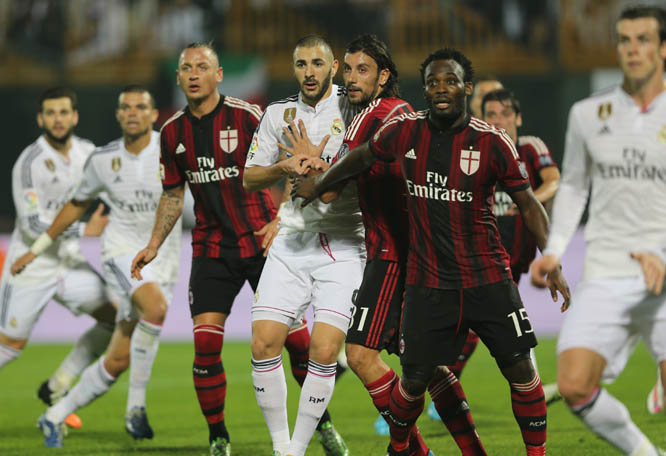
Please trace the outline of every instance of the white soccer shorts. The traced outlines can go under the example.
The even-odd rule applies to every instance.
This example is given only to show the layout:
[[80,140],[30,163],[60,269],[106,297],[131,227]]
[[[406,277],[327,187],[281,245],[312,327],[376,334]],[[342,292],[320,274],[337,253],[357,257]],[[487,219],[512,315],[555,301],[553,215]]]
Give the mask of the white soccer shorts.
[[354,306],[352,300],[361,283],[366,256],[364,242],[357,238],[347,238],[311,232],[300,232],[288,234],[278,234],[271,247],[258,284],[252,308],[252,320],[271,320],[281,322],[291,327],[295,319],[299,319],[304,313],[309,304],[313,304],[314,322],[325,322],[338,328],[346,334]]
[[566,350],[574,348],[587,348],[599,354],[608,362],[602,377],[603,382],[613,382],[624,368],[636,345],[641,337],[657,363],[666,360],[666,290],[657,296],[647,292],[643,276],[634,278],[620,279],[586,280],[579,282],[572,297],[570,309],[566,312],[557,345],[557,355]]
[[[75,316],[82,313],[91,314],[110,301],[107,295],[104,282],[101,276],[87,263],[81,263],[48,280],[39,283],[29,284],[11,283],[4,276],[0,284],[0,331],[7,336],[16,339],[27,339],[48,302],[53,299],[68,308]],[[10,274],[6,269],[5,274]]]
[[103,263],[102,269],[104,278],[108,285],[109,291],[118,305],[116,317],[116,322],[121,321],[130,321],[137,320],[139,316],[137,311],[132,304],[132,296],[137,289],[143,285],[150,282],[154,282],[158,283],[168,305],[171,301],[175,284],[158,280],[155,268],[160,266],[153,262],[142,268],[141,272],[143,279],[140,281],[131,277],[131,267],[135,254],[128,254],[110,259]]

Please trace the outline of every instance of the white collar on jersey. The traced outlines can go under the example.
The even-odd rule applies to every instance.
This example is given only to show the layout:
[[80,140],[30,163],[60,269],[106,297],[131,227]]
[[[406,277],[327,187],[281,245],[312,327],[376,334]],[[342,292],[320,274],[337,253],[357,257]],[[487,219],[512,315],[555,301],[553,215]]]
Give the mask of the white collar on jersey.
[[339,88],[337,84],[331,84],[331,91],[330,95],[326,98],[321,100],[317,103],[315,107],[310,106],[310,105],[305,103],[302,99],[302,94],[299,90],[298,97],[298,101],[302,109],[306,111],[311,111],[318,112],[325,108],[332,100],[337,99],[337,95]]

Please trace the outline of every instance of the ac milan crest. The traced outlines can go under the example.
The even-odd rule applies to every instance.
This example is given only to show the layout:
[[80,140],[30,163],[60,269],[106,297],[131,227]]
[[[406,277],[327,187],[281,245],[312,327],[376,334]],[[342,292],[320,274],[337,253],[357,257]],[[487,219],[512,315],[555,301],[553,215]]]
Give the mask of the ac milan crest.
[[231,153],[235,151],[237,147],[238,143],[238,133],[236,129],[231,129],[229,130],[223,130],[219,132],[219,136],[220,146],[223,151],[227,153]]
[[480,151],[468,150],[461,150],[460,161],[460,170],[467,175],[472,175],[478,170],[480,161]]

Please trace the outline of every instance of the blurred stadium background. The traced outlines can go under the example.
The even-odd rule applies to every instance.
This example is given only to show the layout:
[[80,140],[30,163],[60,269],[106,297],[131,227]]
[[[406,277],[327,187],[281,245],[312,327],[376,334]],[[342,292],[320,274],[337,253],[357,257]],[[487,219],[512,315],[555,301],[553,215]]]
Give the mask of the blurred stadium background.
[[[0,243],[6,243],[15,221],[9,172],[18,154],[40,134],[35,119],[37,98],[44,89],[56,85],[71,85],[79,95],[80,123],[75,133],[102,145],[120,135],[114,116],[119,89],[128,84],[141,83],[152,89],[161,112],[159,124],[186,103],[174,81],[179,49],[191,42],[212,40],[220,56],[225,75],[220,91],[263,105],[298,91],[291,72],[291,54],[297,38],[309,33],[319,33],[330,41],[339,60],[346,43],[361,33],[371,32],[388,42],[400,73],[403,97],[419,109],[424,107],[418,72],[419,63],[433,50],[447,45],[459,48],[472,59],[478,75],[495,75],[520,98],[525,122],[520,133],[542,137],[560,164],[568,110],[573,102],[622,79],[616,67],[613,25],[623,7],[632,2],[621,0],[161,0],[0,0],[0,96],[5,107],[0,112],[3,147],[0,209]],[[57,305],[50,305],[33,335],[36,340],[73,339],[88,322],[72,317]],[[189,272],[189,244],[185,244],[180,285],[163,334],[166,338],[189,340],[191,331],[185,291]],[[523,283],[521,289],[538,333],[554,335],[560,323],[558,307],[549,302],[549,297]],[[247,288],[239,298],[228,326],[228,338],[248,338],[251,293]],[[578,279],[583,245],[579,235],[563,263],[571,285]],[[85,240],[86,252],[93,263],[98,263],[96,241]],[[665,0],[641,3],[666,4]]]

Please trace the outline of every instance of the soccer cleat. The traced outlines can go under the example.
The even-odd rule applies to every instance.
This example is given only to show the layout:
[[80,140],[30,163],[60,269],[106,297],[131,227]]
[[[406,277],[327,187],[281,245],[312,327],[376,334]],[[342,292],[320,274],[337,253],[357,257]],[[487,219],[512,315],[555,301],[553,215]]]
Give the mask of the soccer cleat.
[[427,412],[428,417],[434,420],[441,421],[441,418],[435,407],[434,402],[430,402]]
[[385,436],[390,434],[390,430],[388,424],[381,414],[380,414],[376,420],[374,424],[375,433],[378,435]]
[[72,413],[65,418],[64,423],[69,427],[77,429],[81,429],[82,427],[82,422],[80,418],[77,414],[73,413]]
[[325,452],[326,456],[349,456],[349,451],[343,439],[333,425],[331,421],[327,421],[321,425],[318,431],[318,438]]
[[145,407],[140,407],[133,407],[125,417],[125,429],[135,440],[144,439],[153,439],[154,433],[148,422]]
[[562,399],[562,397],[560,393],[556,383],[551,383],[543,385],[544,397],[547,406]]
[[664,396],[664,391],[662,383],[659,374],[658,374],[656,383],[650,392],[647,398],[647,409],[650,414],[655,415],[662,412],[664,408],[663,398]]
[[[66,393],[66,391],[60,394],[57,394],[52,391],[49,386],[49,381],[45,380],[40,386],[37,392],[37,397],[48,406],[52,406],[56,402],[62,398]],[[78,429],[82,428],[82,422],[79,416],[73,413],[68,415],[64,422],[68,426],[72,428]],[[67,430],[65,428],[65,436]]]
[[55,423],[47,419],[44,412],[39,418],[37,424],[45,438],[44,443],[45,447],[54,448],[62,448],[63,446],[64,431],[65,427],[63,423]]
[[405,448],[407,449],[401,451],[397,451],[389,444],[388,448],[387,449],[387,456],[409,456],[410,452],[409,448]]
[[230,442],[226,439],[222,437],[218,437],[211,442],[209,454],[211,456],[231,456],[231,447]]

